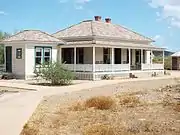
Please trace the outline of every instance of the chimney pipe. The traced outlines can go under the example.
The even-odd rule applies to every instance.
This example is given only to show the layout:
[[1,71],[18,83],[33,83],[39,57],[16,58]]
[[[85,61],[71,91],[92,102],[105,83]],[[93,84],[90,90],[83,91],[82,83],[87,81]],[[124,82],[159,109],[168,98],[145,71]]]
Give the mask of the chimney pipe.
[[95,17],[95,21],[101,21],[101,16],[95,16],[94,19]]
[[105,19],[106,23],[111,23],[111,18],[107,18]]

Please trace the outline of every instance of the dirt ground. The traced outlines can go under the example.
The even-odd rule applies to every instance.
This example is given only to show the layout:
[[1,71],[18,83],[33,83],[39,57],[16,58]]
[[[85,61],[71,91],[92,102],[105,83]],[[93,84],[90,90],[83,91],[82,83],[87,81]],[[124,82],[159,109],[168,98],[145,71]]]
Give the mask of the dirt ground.
[[[70,93],[72,94],[65,94],[60,96],[56,96],[46,97],[41,103],[38,107],[33,115],[25,126],[21,134],[22,135],[163,135],[180,135],[180,79],[174,79],[155,80],[147,81],[142,81],[123,83],[86,90]],[[104,96],[112,99],[114,103],[112,107],[104,110],[98,109],[94,107],[90,108],[83,107],[83,106],[87,99],[96,96]],[[121,102],[125,97],[128,101],[124,100]],[[131,105],[125,103],[130,103],[131,101]]]

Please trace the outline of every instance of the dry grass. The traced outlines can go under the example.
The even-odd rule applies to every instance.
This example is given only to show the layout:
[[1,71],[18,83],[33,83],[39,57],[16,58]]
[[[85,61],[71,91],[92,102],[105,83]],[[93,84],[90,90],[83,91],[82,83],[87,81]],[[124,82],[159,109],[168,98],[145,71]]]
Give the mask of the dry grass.
[[73,104],[69,109],[69,110],[74,111],[83,111],[87,108],[85,107],[83,102],[77,102]]
[[[149,90],[144,93],[144,91],[136,91],[130,92],[130,90],[126,93],[121,93],[112,97],[98,96],[87,99],[83,101],[81,100],[77,102],[68,103],[66,102],[64,106],[60,103],[54,102],[58,105],[57,109],[51,102],[48,103],[47,110],[40,107],[36,113],[33,116],[26,126],[25,125],[21,135],[176,135],[180,134],[180,121],[178,121],[180,117],[180,105],[174,97],[178,97],[178,92],[180,88],[180,85],[171,87],[167,86],[162,91],[156,90],[153,91]],[[41,117],[37,119],[41,114],[46,114]]]
[[100,96],[98,97],[93,97],[85,101],[85,107],[89,108],[93,108],[92,107],[96,109],[104,110],[108,110],[109,109],[113,107],[111,106],[113,106],[115,102],[114,101],[111,97]]
[[174,104],[173,109],[178,112],[180,112],[180,104],[176,103],[178,104]]
[[112,127],[108,125],[98,124],[96,124],[85,128],[84,132],[83,130],[83,135],[115,135],[115,133]]
[[33,125],[25,124],[23,128],[23,133],[22,131],[21,135],[38,135],[38,131],[39,132],[36,127],[33,127]]
[[123,95],[118,95],[117,97],[119,100],[119,104],[123,106],[131,107],[135,107],[139,105],[141,103],[139,97],[136,96],[131,94],[130,95],[128,94],[121,94]]

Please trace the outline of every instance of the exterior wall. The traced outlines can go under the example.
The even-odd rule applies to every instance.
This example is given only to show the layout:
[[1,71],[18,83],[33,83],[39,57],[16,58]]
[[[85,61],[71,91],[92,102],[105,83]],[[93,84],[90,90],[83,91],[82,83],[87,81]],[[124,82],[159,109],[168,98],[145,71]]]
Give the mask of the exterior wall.
[[26,52],[25,50],[26,54],[25,59],[26,59],[25,64],[26,70],[25,68],[26,79],[31,78],[36,74],[34,74],[35,66],[35,48],[36,46],[43,47],[52,47],[52,61],[57,61],[57,47],[56,45],[42,44],[26,44]]
[[[92,56],[93,50],[91,46],[91,48],[89,47],[87,48],[86,46],[84,49],[84,64],[92,64],[93,63],[92,59],[93,61],[93,54]],[[103,61],[103,48],[97,48],[96,46],[95,51],[95,55],[96,53],[95,58],[95,60],[98,61]]]
[[132,65],[135,65],[135,49],[132,49],[132,55],[131,53],[132,57],[131,56],[132,59]]
[[127,61],[127,49],[121,49],[121,63],[124,64],[122,63]]
[[92,54],[93,50],[91,46],[91,48],[89,47],[87,48],[86,46],[84,49],[84,64],[92,64],[93,62],[92,63],[93,59],[93,54],[92,56],[93,52]]
[[96,56],[95,60],[98,61],[103,61],[103,48],[95,48],[95,52]]
[[[5,47],[7,46],[11,46],[12,48],[12,73],[16,75],[17,78],[21,78],[24,79],[25,77],[25,55],[26,57],[25,48],[25,44],[6,44]],[[16,49],[18,48],[22,48],[22,59],[16,59]]]

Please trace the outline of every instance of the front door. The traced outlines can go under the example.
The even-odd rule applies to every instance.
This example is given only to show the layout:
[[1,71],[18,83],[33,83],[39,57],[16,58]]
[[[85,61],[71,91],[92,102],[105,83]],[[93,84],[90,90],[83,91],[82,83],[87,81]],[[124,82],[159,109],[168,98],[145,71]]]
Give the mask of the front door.
[[12,47],[11,46],[7,46],[6,49],[6,72],[10,72],[11,74],[12,70]]

